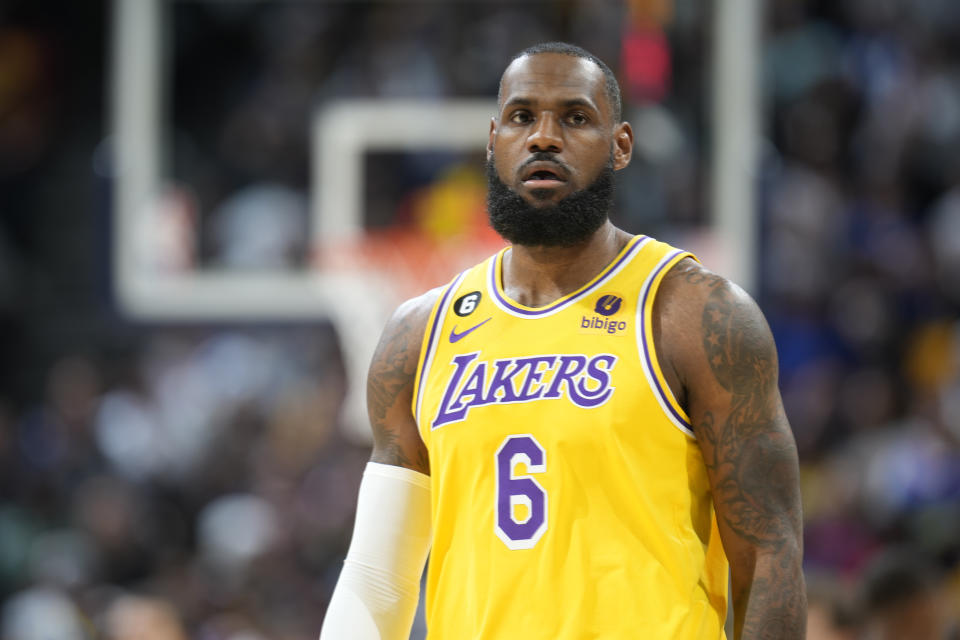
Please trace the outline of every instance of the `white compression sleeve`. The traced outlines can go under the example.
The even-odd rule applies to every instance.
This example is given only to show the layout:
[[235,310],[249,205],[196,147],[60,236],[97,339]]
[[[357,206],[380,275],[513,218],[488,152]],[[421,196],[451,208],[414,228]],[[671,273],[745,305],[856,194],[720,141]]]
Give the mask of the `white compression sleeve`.
[[430,481],[428,476],[405,468],[368,462],[360,487],[354,531],[345,562],[328,608],[319,640],[406,640],[409,636],[418,601],[420,580],[430,545],[431,535]]

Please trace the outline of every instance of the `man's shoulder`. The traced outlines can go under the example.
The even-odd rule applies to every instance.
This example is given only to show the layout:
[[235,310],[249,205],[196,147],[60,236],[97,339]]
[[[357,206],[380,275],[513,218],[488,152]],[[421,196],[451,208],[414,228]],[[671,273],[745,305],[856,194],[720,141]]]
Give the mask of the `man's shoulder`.
[[703,303],[715,289],[733,285],[730,281],[722,276],[712,272],[692,257],[686,257],[675,264],[665,273],[657,291],[656,306],[661,317],[675,316],[677,320],[683,320],[702,307]]
[[657,301],[663,311],[677,316],[678,321],[681,317],[689,317],[691,313],[702,311],[710,299],[725,298],[732,304],[756,306],[751,297],[739,286],[727,278],[711,271],[691,257],[686,257],[673,266],[664,276],[657,295]]
[[446,287],[446,285],[441,285],[406,300],[398,306],[395,315],[410,318],[419,317],[427,318]]
[[398,306],[387,322],[382,332],[371,362],[368,375],[368,409],[375,428],[385,420],[389,409],[397,403],[398,394],[412,392],[414,378],[418,364],[424,332],[436,300],[443,291],[442,286],[409,299]]
[[422,335],[426,329],[431,313],[437,301],[443,293],[445,286],[439,286],[406,300],[397,307],[387,324],[384,334]]
[[500,254],[499,250],[455,275],[450,281],[426,291],[405,301],[396,308],[388,324],[388,328],[396,324],[401,324],[417,331],[421,334],[425,331],[433,310],[439,303],[447,309],[448,301],[444,298],[444,294],[455,295],[469,285],[471,291],[484,288],[491,263],[495,261]]
[[706,368],[713,371],[724,387],[730,387],[730,371],[749,365],[758,358],[776,361],[775,348],[770,330],[760,308],[747,292],[727,278],[712,272],[692,259],[683,259],[664,277],[656,303],[655,316],[661,329],[662,345],[670,363],[680,372],[682,379],[689,380]]

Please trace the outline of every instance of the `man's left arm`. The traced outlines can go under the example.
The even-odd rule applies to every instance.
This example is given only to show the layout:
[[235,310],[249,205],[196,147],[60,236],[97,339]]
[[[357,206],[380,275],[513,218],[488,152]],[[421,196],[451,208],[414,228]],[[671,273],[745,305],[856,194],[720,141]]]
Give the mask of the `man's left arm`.
[[778,387],[778,362],[772,334],[757,305],[741,289],[693,264],[680,265],[672,279],[682,278],[683,302],[674,308],[686,307],[685,332],[680,341],[686,345],[677,372],[686,395],[688,411],[708,470],[722,543],[730,562],[735,640],[799,639],[805,638],[806,596],[802,565],[802,518],[796,445],[784,411]]

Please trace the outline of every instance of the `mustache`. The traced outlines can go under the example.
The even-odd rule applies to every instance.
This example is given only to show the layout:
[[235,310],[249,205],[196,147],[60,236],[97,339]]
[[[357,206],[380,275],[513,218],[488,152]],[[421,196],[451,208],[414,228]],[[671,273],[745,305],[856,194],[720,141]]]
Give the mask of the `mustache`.
[[[612,206],[613,190],[613,166],[612,159],[592,183],[553,204],[537,207],[531,204],[501,180],[490,157],[486,164],[488,184],[487,201],[487,212],[492,228],[502,237],[510,243],[529,246],[572,246],[585,240],[604,223]],[[532,161],[557,162],[548,153],[533,157]]]
[[545,151],[539,151],[533,153],[518,169],[518,173],[522,173],[528,166],[536,162],[549,162],[561,168],[569,174],[573,172],[568,165],[556,157],[553,153]]

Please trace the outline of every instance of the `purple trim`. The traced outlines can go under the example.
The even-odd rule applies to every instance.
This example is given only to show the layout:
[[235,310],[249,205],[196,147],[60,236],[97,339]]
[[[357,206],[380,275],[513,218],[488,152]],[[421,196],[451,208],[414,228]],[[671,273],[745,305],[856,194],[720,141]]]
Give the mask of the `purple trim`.
[[447,288],[442,297],[438,306],[430,332],[426,350],[421,360],[422,366],[417,388],[416,408],[417,418],[419,421],[420,404],[423,392],[423,387],[427,373],[429,360],[434,346],[434,341],[441,317],[444,313],[445,306],[451,292],[454,291],[462,280],[467,271],[464,271],[459,274]]
[[692,426],[676,409],[661,385],[653,366],[648,347],[645,318],[646,302],[659,273],[678,256],[687,252],[680,250],[676,250],[663,261],[650,278],[649,285],[644,291],[640,307],[641,313],[640,320],[642,347],[647,366],[656,391],[663,400],[672,415],[692,432]]
[[648,237],[639,234],[633,241],[632,245],[596,280],[585,288],[569,297],[556,302],[549,306],[533,310],[518,307],[505,297],[500,294],[498,284],[498,274],[504,251],[497,255],[491,262],[489,277],[489,287],[493,295],[500,304],[510,310],[525,317],[537,317],[553,312],[577,300],[590,292],[603,283],[607,277],[633,256]]

